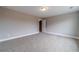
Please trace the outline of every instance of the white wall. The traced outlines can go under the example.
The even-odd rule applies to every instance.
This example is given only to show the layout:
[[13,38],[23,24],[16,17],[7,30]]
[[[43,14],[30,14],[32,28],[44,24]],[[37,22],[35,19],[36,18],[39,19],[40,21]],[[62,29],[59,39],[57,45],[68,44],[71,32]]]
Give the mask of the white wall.
[[0,40],[9,38],[18,36],[25,35],[33,34],[38,32],[38,17],[31,16],[31,15],[24,14],[16,11],[8,10],[10,9],[0,8]]
[[59,34],[63,34],[68,35],[75,36],[79,37],[79,12],[72,12],[74,13],[65,14],[51,17],[47,18],[47,26],[46,30],[47,28],[46,32],[49,33],[53,34],[53,33],[57,34],[55,33]]
[[43,19],[42,22],[42,32],[46,32],[46,19]]

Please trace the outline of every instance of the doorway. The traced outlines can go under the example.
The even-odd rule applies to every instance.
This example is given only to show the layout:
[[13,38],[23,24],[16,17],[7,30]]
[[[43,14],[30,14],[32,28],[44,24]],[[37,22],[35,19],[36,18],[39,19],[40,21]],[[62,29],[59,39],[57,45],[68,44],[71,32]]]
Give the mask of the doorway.
[[39,32],[42,32],[42,20],[40,20],[39,23]]

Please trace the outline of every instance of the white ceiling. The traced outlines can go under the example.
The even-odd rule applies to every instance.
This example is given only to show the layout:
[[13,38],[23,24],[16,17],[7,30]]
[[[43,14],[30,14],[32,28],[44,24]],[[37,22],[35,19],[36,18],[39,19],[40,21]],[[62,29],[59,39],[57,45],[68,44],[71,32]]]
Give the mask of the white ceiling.
[[79,7],[77,6],[73,6],[72,10],[70,7],[71,6],[48,6],[48,10],[44,12],[40,11],[40,7],[42,6],[6,6],[5,8],[11,9],[14,10],[25,13],[36,16],[41,17],[47,17],[54,16],[66,13],[74,12],[79,10]]

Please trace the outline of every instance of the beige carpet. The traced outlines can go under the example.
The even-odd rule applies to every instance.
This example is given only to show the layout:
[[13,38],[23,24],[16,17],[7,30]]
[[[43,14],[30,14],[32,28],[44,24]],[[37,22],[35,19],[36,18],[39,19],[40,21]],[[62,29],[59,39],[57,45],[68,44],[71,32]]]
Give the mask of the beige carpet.
[[41,33],[33,35],[20,38],[16,39],[10,40],[3,42],[0,43],[0,52],[75,52],[79,51],[79,40],[75,39],[72,39],[58,36],[48,34],[44,33]]

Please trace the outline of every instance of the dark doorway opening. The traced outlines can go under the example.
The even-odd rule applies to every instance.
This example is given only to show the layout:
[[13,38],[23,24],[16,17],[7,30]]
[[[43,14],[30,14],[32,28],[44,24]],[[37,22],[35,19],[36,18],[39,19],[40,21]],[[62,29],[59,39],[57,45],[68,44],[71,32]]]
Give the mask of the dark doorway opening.
[[42,21],[39,21],[39,32],[42,32]]

